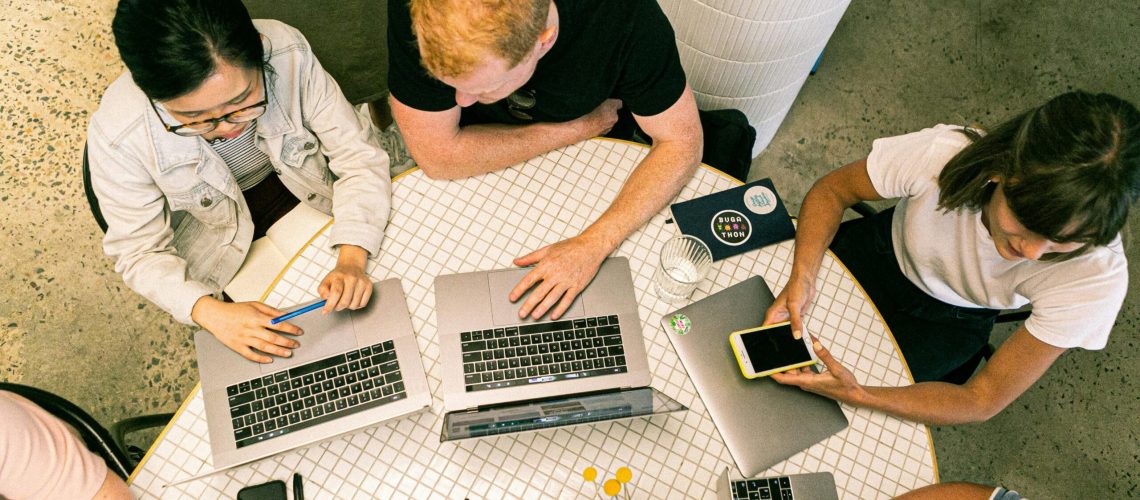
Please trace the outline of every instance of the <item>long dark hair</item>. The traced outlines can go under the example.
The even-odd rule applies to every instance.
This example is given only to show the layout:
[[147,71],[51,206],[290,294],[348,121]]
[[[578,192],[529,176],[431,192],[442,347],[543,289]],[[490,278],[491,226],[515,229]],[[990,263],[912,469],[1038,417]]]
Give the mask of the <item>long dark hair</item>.
[[939,206],[945,210],[967,209],[979,211],[990,199],[997,185],[992,179],[999,179],[1009,207],[1020,223],[1029,230],[1055,242],[1084,242],[1086,247],[1065,256],[1076,256],[1091,247],[1110,243],[1123,228],[1130,207],[1140,195],[1140,112],[1130,103],[1114,96],[1077,91],[1060,95],[1001,124],[983,136],[970,129],[962,130],[973,142],[948,162],[939,176]]
[[263,70],[265,63],[264,51],[260,37],[243,3],[237,0],[120,0],[111,28],[121,57],[139,88],[152,100],[163,101],[185,95],[195,89],[215,71],[218,59],[241,68]]

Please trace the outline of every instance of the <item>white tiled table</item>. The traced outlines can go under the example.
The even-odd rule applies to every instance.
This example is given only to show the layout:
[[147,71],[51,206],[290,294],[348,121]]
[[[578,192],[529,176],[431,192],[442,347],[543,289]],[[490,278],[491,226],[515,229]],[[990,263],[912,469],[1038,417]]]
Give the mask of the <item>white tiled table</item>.
[[[168,486],[164,485],[212,470],[201,392],[194,390],[132,477],[131,489],[138,497],[234,497],[240,487],[273,479],[288,479],[295,470],[304,476],[308,498],[595,498],[596,486],[583,480],[581,472],[590,465],[609,478],[623,464],[633,469],[632,492],[635,498],[712,498],[715,479],[732,460],[666,335],[657,326],[662,315],[679,307],[660,300],[650,290],[657,249],[675,233],[665,210],[625,241],[615,253],[630,259],[654,387],[691,408],[687,411],[647,418],[439,444],[442,401],[435,397],[431,410],[202,478]],[[557,150],[507,170],[458,181],[432,181],[416,169],[395,180],[393,211],[381,254],[370,263],[368,271],[376,279],[401,277],[431,390],[437,395],[441,384],[432,282],[435,275],[508,267],[515,256],[577,234],[604,211],[648,148],[635,144],[599,139]],[[850,427],[771,468],[765,475],[831,470],[843,499],[887,498],[938,480],[929,430],[922,425],[843,405]],[[818,299],[808,319],[830,350],[865,384],[895,386],[912,383],[895,345],[869,301],[839,263],[828,254],[818,284]],[[759,273],[776,292],[786,284],[792,263],[791,241],[714,263],[710,276],[693,295],[695,300]],[[272,306],[286,306],[315,298],[316,285],[336,261],[323,231],[293,260],[263,300]],[[685,199],[734,187],[738,182],[714,170],[702,167],[678,196]]]

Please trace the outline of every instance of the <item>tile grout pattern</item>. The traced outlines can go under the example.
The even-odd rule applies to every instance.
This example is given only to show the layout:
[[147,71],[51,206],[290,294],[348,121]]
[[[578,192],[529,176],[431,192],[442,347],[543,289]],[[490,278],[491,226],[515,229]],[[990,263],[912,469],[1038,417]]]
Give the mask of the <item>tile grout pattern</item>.
[[[578,473],[590,464],[610,473],[623,464],[634,468],[638,497],[710,498],[716,477],[732,460],[658,320],[674,308],[650,293],[657,248],[674,230],[665,224],[667,209],[623,243],[616,253],[630,259],[654,387],[690,407],[689,411],[654,417],[442,444],[437,443],[443,402],[435,397],[431,410],[161,491],[157,486],[211,470],[201,394],[197,393],[132,482],[135,493],[231,495],[244,485],[287,476],[295,469],[321,486],[313,493],[343,498],[388,497],[567,498],[593,494]],[[605,209],[648,148],[613,141],[595,140],[558,150],[511,169],[458,182],[431,181],[418,171],[396,181],[394,212],[382,253],[369,265],[373,278],[401,277],[431,390],[436,395],[441,387],[432,284],[435,275],[507,267],[515,255],[579,232]],[[831,469],[843,498],[886,498],[934,481],[935,473],[926,427],[862,409],[843,407],[852,426],[770,469],[773,475]],[[889,338],[869,304],[835,261],[828,257],[819,286],[821,298],[809,317],[818,333],[854,371],[877,385],[902,385],[910,382]],[[712,277],[699,286],[695,299],[760,273],[777,290],[788,280],[792,244],[788,242],[714,263]],[[307,247],[266,298],[267,305],[282,306],[312,300],[316,284],[336,261],[324,234]],[[703,168],[682,191],[681,200],[732,187],[736,182]],[[539,236],[533,228],[550,229]]]
[[[0,255],[0,274],[6,279],[0,306],[0,378],[50,390],[76,403],[105,425],[130,416],[175,410],[197,381],[190,326],[181,325],[125,287],[100,248],[100,234],[87,210],[77,170],[87,121],[108,83],[122,72],[109,28],[117,0],[52,0],[35,2],[5,2],[0,10],[0,29],[9,36],[0,47],[0,140],[0,212],[5,249]],[[752,178],[772,177],[794,211],[813,180],[835,167],[866,155],[874,138],[911,131],[940,122],[990,124],[1071,87],[1111,92],[1140,104],[1140,51],[1133,50],[1140,33],[1135,0],[1111,0],[1084,5],[1064,0],[959,2],[852,2],[824,51],[819,73],[808,79],[767,151],[753,162]],[[1135,495],[1140,478],[1136,469],[1137,442],[1119,437],[1140,431],[1140,403],[1133,383],[1140,375],[1140,366],[1131,357],[1140,338],[1140,290],[1135,279],[1106,350],[1066,353],[1035,385],[991,421],[975,425],[932,427],[943,479],[1006,484],[1037,500],[1055,499],[1076,488],[1095,499]],[[1140,277],[1140,254],[1135,244],[1128,245],[1131,275]],[[1128,242],[1140,242],[1140,226],[1133,221]],[[147,432],[131,438],[147,448]],[[1009,334],[996,329],[994,344]]]

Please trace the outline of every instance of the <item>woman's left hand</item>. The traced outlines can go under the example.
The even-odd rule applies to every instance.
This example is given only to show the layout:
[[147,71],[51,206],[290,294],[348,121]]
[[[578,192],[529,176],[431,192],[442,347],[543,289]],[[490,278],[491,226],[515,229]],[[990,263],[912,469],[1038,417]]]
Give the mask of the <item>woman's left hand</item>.
[[339,246],[339,255],[336,267],[328,274],[318,287],[318,295],[328,301],[323,309],[324,313],[349,309],[359,309],[367,305],[373,290],[372,281],[365,273],[365,266],[367,262],[368,252],[359,246],[345,244]]
[[819,360],[827,369],[821,373],[816,373],[809,367],[805,367],[771,375],[774,380],[780,384],[797,386],[804,390],[837,400],[850,403],[857,400],[863,388],[856,380],[852,373],[837,361],[822,345],[816,337],[812,336],[814,350]]

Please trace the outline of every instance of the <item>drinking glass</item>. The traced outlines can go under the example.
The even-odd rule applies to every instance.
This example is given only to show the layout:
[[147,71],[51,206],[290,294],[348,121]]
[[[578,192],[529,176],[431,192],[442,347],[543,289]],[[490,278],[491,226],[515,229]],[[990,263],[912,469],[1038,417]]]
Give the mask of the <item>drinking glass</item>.
[[706,276],[711,266],[711,252],[705,243],[693,236],[683,235],[672,238],[663,245],[660,256],[660,261],[654,276],[654,285],[657,296],[668,302],[674,303],[686,300]]

